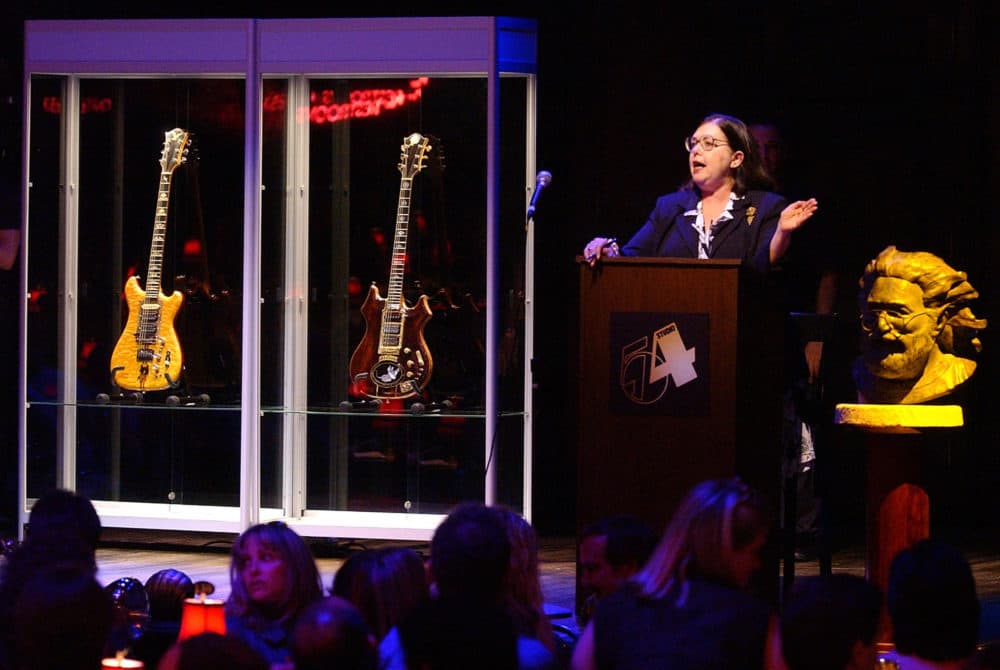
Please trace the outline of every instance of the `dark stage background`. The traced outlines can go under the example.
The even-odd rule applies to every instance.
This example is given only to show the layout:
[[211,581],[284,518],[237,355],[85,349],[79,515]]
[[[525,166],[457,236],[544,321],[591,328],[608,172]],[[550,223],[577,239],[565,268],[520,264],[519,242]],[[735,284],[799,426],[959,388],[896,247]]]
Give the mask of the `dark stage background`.
[[[993,5],[989,0],[957,0],[951,3],[806,2],[785,4],[756,2],[666,3],[643,9],[633,2],[531,3],[527,2],[431,3],[376,2],[322,6],[249,2],[236,7],[190,2],[126,4],[20,0],[3,10],[3,168],[17,173],[20,149],[22,19],[488,15],[530,16],[539,20],[539,127],[537,164],[554,175],[536,214],[536,332],[548,334],[536,340],[535,523],[544,534],[574,532],[575,413],[576,254],[595,233],[627,238],[644,220],[658,195],[674,189],[688,176],[682,140],[708,112],[722,111],[749,120],[772,119],[783,127],[792,151],[795,180],[820,200],[819,222],[844,245],[840,260],[845,272],[837,306],[846,323],[855,317],[855,283],[866,261],[887,245],[934,252],[968,275],[982,296],[975,312],[993,322],[983,335],[984,351],[966,404],[967,429],[940,462],[941,495],[935,499],[936,528],[959,534],[982,525],[997,529],[995,492],[1000,486],[999,413],[990,410],[1000,376],[997,369],[1000,285],[994,264],[1000,245],[995,225],[997,113],[998,52]],[[860,533],[860,474],[849,453],[835,456],[835,521]],[[15,428],[3,425],[5,487],[3,517],[12,513]],[[14,384],[16,367],[3,367],[3,385]],[[848,360],[852,343],[844,343],[843,360]]]

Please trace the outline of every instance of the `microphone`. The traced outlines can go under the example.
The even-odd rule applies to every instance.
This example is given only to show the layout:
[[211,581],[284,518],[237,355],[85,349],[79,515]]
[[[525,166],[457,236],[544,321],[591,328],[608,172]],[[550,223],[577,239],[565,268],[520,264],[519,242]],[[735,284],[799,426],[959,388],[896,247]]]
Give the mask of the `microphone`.
[[526,218],[531,219],[534,215],[538,200],[543,189],[551,183],[552,177],[550,172],[543,170],[538,172],[536,179],[536,185],[528,206],[527,211]]

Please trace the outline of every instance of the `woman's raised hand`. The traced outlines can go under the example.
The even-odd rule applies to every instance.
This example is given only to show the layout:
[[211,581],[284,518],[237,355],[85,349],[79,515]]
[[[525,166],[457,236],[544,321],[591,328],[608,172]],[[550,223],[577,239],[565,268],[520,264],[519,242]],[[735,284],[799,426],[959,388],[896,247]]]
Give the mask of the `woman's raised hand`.
[[783,231],[791,232],[802,226],[815,212],[818,208],[818,202],[814,197],[807,200],[796,201],[788,205],[781,213],[779,220],[779,229]]

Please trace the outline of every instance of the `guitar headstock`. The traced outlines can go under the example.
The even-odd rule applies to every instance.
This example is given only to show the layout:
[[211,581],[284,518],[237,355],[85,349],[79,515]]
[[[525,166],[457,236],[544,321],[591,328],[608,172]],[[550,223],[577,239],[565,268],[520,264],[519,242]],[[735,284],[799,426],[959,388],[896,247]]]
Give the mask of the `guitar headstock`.
[[170,173],[186,161],[190,136],[188,132],[180,128],[176,128],[165,133],[165,139],[161,156],[159,163],[163,172]]
[[429,138],[425,137],[418,133],[414,133],[404,138],[401,148],[401,157],[399,165],[400,172],[404,178],[411,178],[421,171],[425,166],[425,160],[428,153],[432,149]]

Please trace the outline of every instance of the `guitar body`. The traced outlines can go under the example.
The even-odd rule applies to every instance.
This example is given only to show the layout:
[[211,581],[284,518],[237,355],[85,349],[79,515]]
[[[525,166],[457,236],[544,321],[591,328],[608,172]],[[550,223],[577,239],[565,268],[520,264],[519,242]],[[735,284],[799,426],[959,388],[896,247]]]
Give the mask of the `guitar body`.
[[422,294],[413,307],[408,307],[402,294],[407,252],[407,241],[411,193],[413,177],[423,169],[426,156],[431,147],[429,139],[416,132],[403,139],[399,167],[401,178],[392,256],[386,299],[382,298],[376,285],[372,285],[361,310],[366,326],[365,334],[352,355],[349,365],[352,394],[382,400],[403,399],[419,395],[427,385],[431,377],[433,361],[423,335],[425,325],[432,315],[428,297]]
[[[356,391],[368,397],[380,399],[402,399],[419,395],[430,381],[434,361],[424,338],[424,327],[432,315],[428,297],[422,294],[413,307],[409,307],[401,299],[397,310],[389,309],[387,300],[381,297],[378,287],[372,284],[361,310],[366,326],[365,334],[352,355],[349,366],[350,377]],[[387,321],[399,326],[399,338],[385,336]]]
[[128,308],[128,320],[111,357],[111,372],[114,383],[121,388],[134,391],[155,391],[176,388],[183,366],[182,352],[174,327],[174,319],[183,302],[183,295],[176,290],[170,297],[159,294],[160,312],[158,334],[151,342],[141,342],[138,336],[143,305],[146,300],[146,293],[139,285],[135,276],[128,278],[125,287],[125,297]]
[[175,291],[169,298],[161,292],[161,276],[171,181],[174,170],[186,160],[191,135],[182,129],[176,128],[166,133],[160,161],[161,169],[155,211],[152,241],[144,291],[134,275],[125,284],[125,296],[129,316],[123,332],[112,353],[110,366],[112,381],[117,387],[131,391],[155,391],[177,388],[183,368],[182,354],[174,327],[174,319],[183,301],[182,293]]

